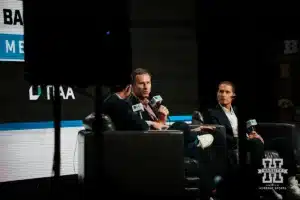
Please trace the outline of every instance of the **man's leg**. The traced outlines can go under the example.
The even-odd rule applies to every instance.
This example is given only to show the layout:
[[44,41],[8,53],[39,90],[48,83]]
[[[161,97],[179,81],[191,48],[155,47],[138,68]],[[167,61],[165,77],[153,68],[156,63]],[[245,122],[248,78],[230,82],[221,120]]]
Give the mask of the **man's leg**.
[[203,149],[204,149],[210,146],[214,140],[213,136],[211,134],[199,135],[199,133],[192,130],[188,124],[184,122],[174,122],[169,128],[169,130],[179,130],[183,131],[184,137],[184,144],[186,151],[187,149],[187,154],[191,157],[197,156],[199,151],[198,149],[200,149],[197,147],[201,147]]
[[[199,161],[199,176],[201,180],[202,197],[203,199],[208,198],[211,194],[213,187],[213,177],[210,171],[202,161],[205,154],[204,150],[198,145],[199,143],[198,133],[196,132],[191,131],[191,129],[189,125],[183,122],[174,122],[169,128],[169,130],[179,130],[183,131],[184,135],[185,156],[192,158],[193,158]],[[208,135],[210,134],[205,134]]]

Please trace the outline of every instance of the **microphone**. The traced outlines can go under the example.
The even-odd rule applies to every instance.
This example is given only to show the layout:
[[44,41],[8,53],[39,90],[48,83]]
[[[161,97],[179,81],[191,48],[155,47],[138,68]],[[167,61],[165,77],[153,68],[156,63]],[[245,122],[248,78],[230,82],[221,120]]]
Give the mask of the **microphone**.
[[246,124],[247,132],[250,133],[253,131],[257,131],[256,130],[255,126],[257,126],[257,121],[255,119],[251,119],[247,121]]
[[[152,108],[155,108],[156,112],[156,114],[161,121],[164,122],[165,122],[165,115],[161,114],[163,113],[158,113],[158,110],[163,100],[161,96],[160,95],[156,95],[155,97],[154,95],[150,101],[150,104]],[[170,116],[167,116],[168,120],[170,120],[169,117]]]
[[142,103],[137,103],[139,104],[132,105],[132,108],[133,112],[138,112],[141,118],[142,119],[143,119],[142,114],[143,111],[144,113],[144,107]]
[[159,107],[163,100],[161,96],[160,95],[156,95],[155,97],[154,95],[150,101],[150,105],[153,107],[157,107],[155,106]]

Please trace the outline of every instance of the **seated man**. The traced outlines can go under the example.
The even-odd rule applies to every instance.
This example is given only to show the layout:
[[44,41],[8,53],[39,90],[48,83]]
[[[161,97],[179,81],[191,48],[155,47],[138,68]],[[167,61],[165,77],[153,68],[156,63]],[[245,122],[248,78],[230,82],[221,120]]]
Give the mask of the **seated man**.
[[[133,112],[130,104],[127,100],[131,93],[131,85],[129,84],[122,84],[111,88],[111,90],[112,94],[105,99],[103,105],[103,113],[109,116],[114,124],[116,130],[122,131],[135,130],[141,130],[139,131],[149,130],[149,126],[145,121],[140,119],[139,115],[137,113]],[[160,127],[156,127],[158,128],[162,128],[161,125]]]
[[[166,124],[169,113],[168,109],[163,105],[155,106],[151,106],[150,103],[149,96],[151,92],[151,74],[145,69],[139,68],[134,70],[131,76],[132,86],[133,89],[132,94],[129,98],[131,105],[135,105],[141,103],[143,104],[144,110],[141,114],[141,118],[146,121],[150,128],[158,130],[162,128],[177,130],[181,130],[185,132],[184,137],[185,135],[186,146],[193,144],[193,143],[197,137],[200,139],[200,145],[203,149],[211,145],[214,139],[211,134],[207,134],[199,136],[198,133],[205,129],[206,130],[212,130],[215,128],[211,126],[210,127],[206,126],[199,126],[198,128],[191,130],[190,129],[189,125],[183,122],[176,122],[169,126]],[[187,149],[193,149],[192,147]]]
[[[144,120],[140,118],[139,114],[132,110],[132,104],[128,100],[128,98],[131,94],[131,84],[122,84],[112,88],[111,91],[114,93],[105,99],[103,106],[103,112],[110,117],[115,126],[116,130],[126,131],[131,130],[138,130],[143,131],[150,130],[151,127],[156,130],[171,129],[168,125],[162,123],[158,123],[154,122],[150,125]],[[205,148],[210,145],[211,142],[207,141],[213,136],[207,134],[197,138],[197,132],[200,128],[194,131],[190,130],[188,126],[181,125],[177,125],[173,130],[180,130],[184,131],[185,143],[187,143],[190,148],[200,146],[203,148]]]
[[[224,81],[219,84],[217,94],[218,105],[214,109],[210,109],[204,118],[205,123],[223,125],[226,129],[228,148],[233,151],[238,149],[239,134],[238,133],[238,117],[236,108],[232,105],[235,95],[235,89],[234,84],[228,81]],[[255,187],[262,182],[261,177],[257,172],[262,166],[262,159],[264,156],[264,141],[260,135],[254,131],[248,134],[248,139],[245,144],[243,144],[247,152],[250,152],[251,160],[251,171],[252,177],[256,177],[256,185],[252,185]],[[296,163],[293,157],[293,150],[291,149],[286,141],[280,140],[275,143],[281,143],[280,148],[278,144],[276,149],[284,160],[284,165],[288,170],[288,178],[286,181],[287,187],[289,194],[295,198],[300,199],[300,190],[298,186],[297,180],[295,179],[296,171]],[[250,179],[248,183],[253,183]]]
[[[134,70],[131,76],[133,92],[130,98],[131,105],[143,104],[144,111],[141,114],[141,118],[147,122],[151,129],[159,129],[159,125],[163,127],[167,126],[167,121],[169,112],[166,106],[160,104],[156,105],[151,105],[149,98],[151,91],[151,74],[145,69],[139,68]],[[198,128],[192,129],[190,127],[187,123],[183,122],[175,122],[168,127],[168,129],[178,130],[182,130],[184,132],[185,150],[185,155],[189,157],[195,158],[201,161],[203,157],[208,155],[201,150],[205,148],[211,146],[215,139],[210,132],[216,128],[211,126],[200,125]],[[200,161],[200,175],[203,184],[202,197],[204,199],[211,195],[214,186],[213,181],[214,174]],[[194,148],[201,145],[202,149]],[[202,132],[205,131],[206,133]]]

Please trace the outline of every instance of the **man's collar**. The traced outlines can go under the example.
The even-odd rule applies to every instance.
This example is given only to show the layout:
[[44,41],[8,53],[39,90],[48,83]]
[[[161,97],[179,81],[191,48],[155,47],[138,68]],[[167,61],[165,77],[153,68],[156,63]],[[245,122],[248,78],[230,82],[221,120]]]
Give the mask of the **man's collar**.
[[232,105],[231,106],[229,111],[228,110],[227,108],[226,108],[220,104],[219,105],[222,109],[224,112],[229,112],[232,114],[234,114],[234,111]]
[[144,105],[148,105],[149,103],[149,99],[146,98],[142,100],[133,93],[131,94],[133,98],[134,97],[138,102],[143,104]]
[[120,99],[125,99],[123,98],[117,93],[114,94]]

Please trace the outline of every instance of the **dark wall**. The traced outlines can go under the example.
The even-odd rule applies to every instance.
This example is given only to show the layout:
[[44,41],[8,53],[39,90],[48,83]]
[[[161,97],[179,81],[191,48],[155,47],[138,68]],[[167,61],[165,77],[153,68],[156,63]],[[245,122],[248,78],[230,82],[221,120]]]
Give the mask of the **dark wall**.
[[[0,122],[20,122],[43,121],[53,120],[52,107],[52,101],[48,99],[46,91],[42,91],[42,93],[38,100],[34,101],[29,100],[29,89],[30,85],[24,79],[24,63],[6,62],[0,62],[0,91],[1,89],[0,98],[0,103],[1,109]],[[62,120],[76,120],[81,119],[92,111],[93,107],[93,103],[92,99],[83,95],[77,93],[73,90],[75,99],[72,98],[72,94],[69,88],[69,96],[67,93],[68,88],[63,88],[63,96],[68,97],[68,99],[62,100]]]
[[[157,1],[149,0],[145,1],[135,0],[131,0],[131,15],[132,23],[131,35],[132,43],[132,58],[133,68],[143,67],[149,69],[153,76],[153,94],[161,94],[172,115],[189,114],[199,107],[198,94],[198,78],[196,34],[194,26],[195,16],[195,0]],[[24,63],[14,63],[2,62],[0,74],[1,78],[1,113],[0,122],[23,121],[39,121],[52,120],[52,108],[51,101],[46,99],[45,93],[36,101],[29,101],[29,85],[24,79]],[[91,99],[77,93],[73,89],[76,100],[70,99],[63,100],[63,120],[81,119],[93,109],[93,103]]]
[[185,114],[191,114],[193,110],[197,109],[199,105],[197,91],[198,91],[197,57],[196,33],[194,26],[194,18],[195,14],[194,10],[195,0],[177,0],[173,1],[169,0],[160,1],[156,0],[132,0],[132,34],[132,40],[133,68],[141,67],[149,69],[153,76],[153,94],[161,94],[172,115]]
[[[149,69],[153,76],[153,94],[161,94],[172,115],[185,114],[190,114],[194,109],[198,107],[197,84],[197,48],[195,40],[195,33],[193,25],[194,17],[193,1],[186,1],[182,0],[172,1],[138,1],[134,0],[131,2],[132,8],[132,15],[133,25],[131,33],[133,57],[132,55],[133,68],[141,67]],[[45,99],[47,95],[45,91],[37,101],[29,101],[29,85],[24,79],[24,63],[16,63],[2,62],[0,74],[1,81],[1,94],[0,99],[2,114],[0,118],[0,122],[23,121],[39,121],[52,120],[52,107],[51,100]],[[75,95],[75,100],[71,98],[62,101],[62,111],[63,120],[81,119],[89,113],[93,108],[93,101],[89,98],[79,94],[73,90]]]
[[[295,36],[296,30],[291,29],[292,20],[284,17],[255,17],[249,18],[237,15],[230,14],[230,9],[224,5],[222,12],[212,12],[213,8],[218,6],[210,5],[211,10],[207,9],[205,12],[198,12],[197,21],[198,58],[199,68],[199,90],[201,105],[205,108],[215,106],[216,102],[216,94],[217,84],[221,81],[228,80],[234,82],[237,88],[237,94],[236,103],[240,109],[245,118],[256,118],[261,121],[276,121],[278,108],[277,104],[278,98],[276,95],[278,88],[278,80],[280,68],[279,56],[283,54],[283,40],[290,38],[298,39]],[[198,6],[198,10],[203,11],[203,7],[209,7],[208,5],[203,5],[202,9]]]

